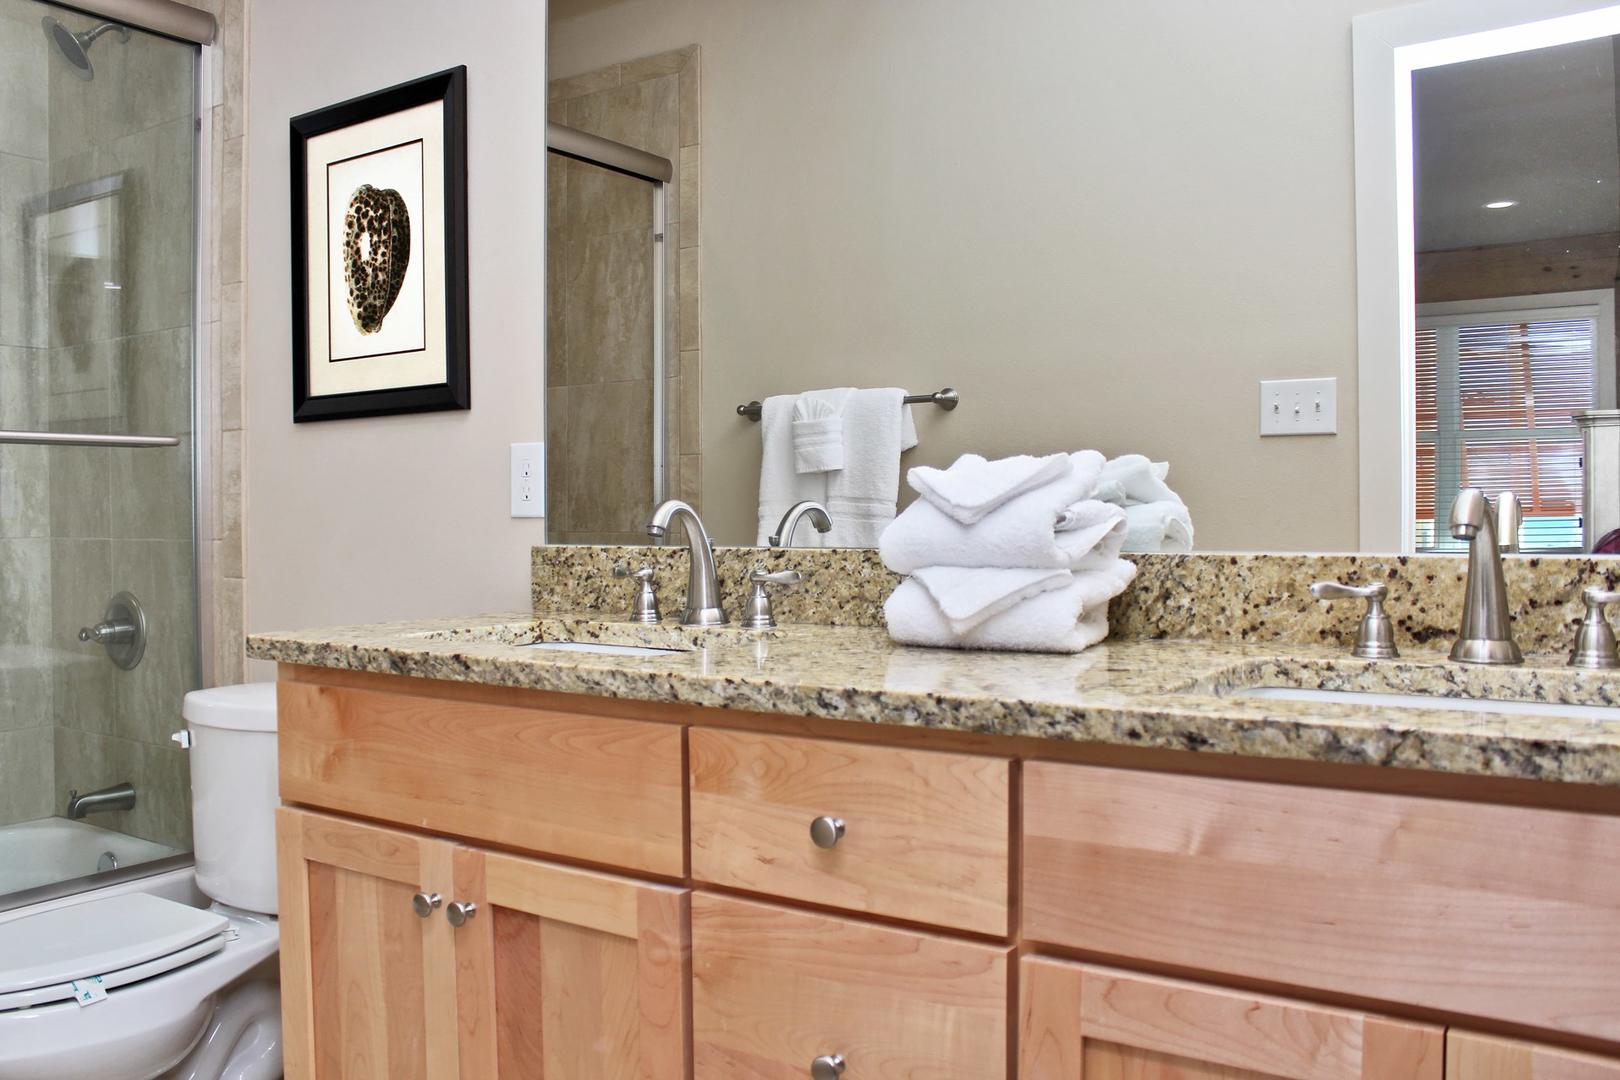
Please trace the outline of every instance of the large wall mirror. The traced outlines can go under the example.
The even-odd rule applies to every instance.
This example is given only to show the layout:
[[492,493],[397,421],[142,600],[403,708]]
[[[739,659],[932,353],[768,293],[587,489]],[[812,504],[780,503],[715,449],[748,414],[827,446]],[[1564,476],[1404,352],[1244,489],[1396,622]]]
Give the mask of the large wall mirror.
[[[551,543],[639,543],[656,500],[679,496],[698,506],[719,543],[756,543],[767,529],[761,508],[762,427],[737,408],[777,395],[848,386],[958,391],[960,407],[912,406],[917,440],[900,465],[946,465],[962,453],[1044,453],[1088,447],[1169,465],[1164,481],[1190,509],[1198,551],[1449,551],[1445,515],[1459,486],[1516,491],[1526,509],[1525,551],[1587,551],[1620,513],[1620,430],[1603,417],[1616,406],[1614,292],[1620,253],[1620,179],[1614,26],[1480,43],[1477,35],[1600,8],[1570,0],[1491,5],[1491,23],[1461,0],[1264,2],[1248,6],[949,0],[551,0],[547,113],[562,142],[548,169],[547,537]],[[1264,437],[1262,380],[1332,379],[1337,401],[1328,434]],[[804,527],[797,544],[824,542]]]

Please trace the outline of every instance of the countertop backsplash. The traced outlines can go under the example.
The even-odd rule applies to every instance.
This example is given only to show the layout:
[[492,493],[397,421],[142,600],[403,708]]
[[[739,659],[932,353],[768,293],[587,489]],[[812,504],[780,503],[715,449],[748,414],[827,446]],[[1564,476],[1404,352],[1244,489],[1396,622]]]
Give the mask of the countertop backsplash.
[[[1164,639],[1350,645],[1364,606],[1360,601],[1319,602],[1309,595],[1308,586],[1319,579],[1361,584],[1381,580],[1390,587],[1386,608],[1395,622],[1398,646],[1439,649],[1458,632],[1467,558],[1447,555],[1131,554],[1140,569],[1134,583],[1110,605],[1111,640]],[[728,610],[739,611],[747,593],[746,575],[756,567],[800,570],[805,579],[798,587],[772,589],[778,622],[881,628],[883,602],[901,579],[883,566],[874,549],[718,547],[716,554],[723,601]],[[684,545],[663,546],[536,546],[532,556],[532,599],[535,613],[592,612],[611,619],[628,611],[634,583],[611,576],[614,565],[652,565],[662,612],[677,617],[686,590],[687,554]],[[1567,652],[1584,609],[1580,594],[1586,585],[1620,586],[1620,560],[1567,556],[1507,556],[1503,560],[1516,639],[1527,653]]]

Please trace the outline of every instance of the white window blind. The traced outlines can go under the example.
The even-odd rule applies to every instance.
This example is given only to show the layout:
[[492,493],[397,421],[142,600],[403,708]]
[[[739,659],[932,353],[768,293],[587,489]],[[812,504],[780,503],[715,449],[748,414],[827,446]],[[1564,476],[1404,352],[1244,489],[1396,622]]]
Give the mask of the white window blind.
[[1418,319],[1416,376],[1416,529],[1418,550],[1455,550],[1463,545],[1450,537],[1447,521],[1455,493],[1463,487],[1480,487],[1492,499],[1509,488],[1518,494],[1526,511],[1520,549],[1540,552],[1581,551],[1582,440],[1571,414],[1597,406],[1597,312],[1568,307],[1555,313],[1505,312]]

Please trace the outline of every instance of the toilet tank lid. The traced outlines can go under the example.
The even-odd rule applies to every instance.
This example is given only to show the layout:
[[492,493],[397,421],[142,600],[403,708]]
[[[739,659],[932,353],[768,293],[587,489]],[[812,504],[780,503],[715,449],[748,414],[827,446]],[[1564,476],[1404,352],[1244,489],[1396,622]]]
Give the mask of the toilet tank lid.
[[217,687],[189,692],[185,695],[181,715],[190,725],[229,730],[271,732],[276,731],[276,684],[271,681]]

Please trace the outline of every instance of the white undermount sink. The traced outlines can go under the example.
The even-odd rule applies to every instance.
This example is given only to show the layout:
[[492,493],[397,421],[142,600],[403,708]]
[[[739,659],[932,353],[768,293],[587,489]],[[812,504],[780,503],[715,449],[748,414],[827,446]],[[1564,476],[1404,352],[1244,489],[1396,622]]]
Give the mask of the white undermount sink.
[[1597,706],[1480,698],[1449,697],[1436,695],[1348,691],[1276,686],[1257,686],[1233,690],[1231,696],[1380,707],[1399,707],[1466,712],[1556,717],[1569,719],[1620,720],[1620,707]]
[[642,646],[607,644],[596,642],[562,641],[541,641],[528,644],[520,647],[550,651],[571,652],[621,656],[654,656],[674,654],[683,650]]

